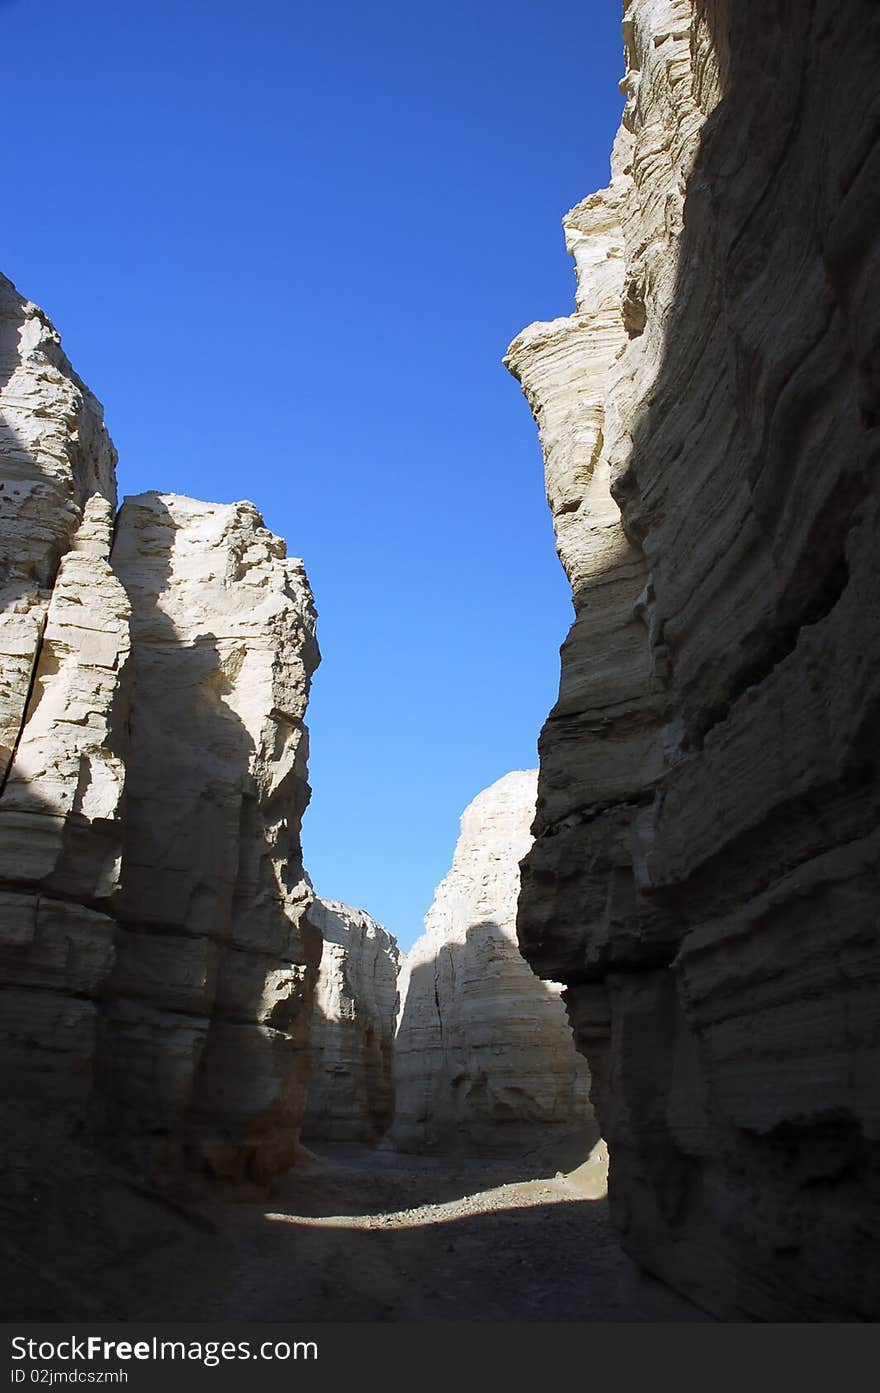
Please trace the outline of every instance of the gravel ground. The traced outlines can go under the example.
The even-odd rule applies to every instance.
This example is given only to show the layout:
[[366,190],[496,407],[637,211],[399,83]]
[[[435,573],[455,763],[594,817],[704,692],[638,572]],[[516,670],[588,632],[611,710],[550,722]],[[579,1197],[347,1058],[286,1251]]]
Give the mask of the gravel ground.
[[[643,1278],[622,1251],[609,1220],[605,1195],[606,1159],[601,1143],[576,1170],[557,1170],[560,1154],[512,1159],[424,1158],[343,1146],[326,1148],[278,1182],[269,1198],[168,1197],[143,1186],[89,1151],[39,1136],[8,1150],[0,1165],[0,1319],[10,1320],[427,1321],[698,1321],[707,1317],[660,1285]],[[573,1156],[584,1155],[583,1139],[574,1141]]]
[[691,1305],[642,1275],[623,1253],[609,1220],[605,1191],[608,1158],[600,1145],[588,1162],[573,1172],[510,1179],[522,1167],[513,1162],[405,1157],[339,1146],[322,1152],[312,1174],[293,1174],[279,1186],[255,1236],[253,1216],[238,1215],[241,1258],[234,1286],[237,1313],[244,1319],[379,1321],[692,1321],[706,1318]]

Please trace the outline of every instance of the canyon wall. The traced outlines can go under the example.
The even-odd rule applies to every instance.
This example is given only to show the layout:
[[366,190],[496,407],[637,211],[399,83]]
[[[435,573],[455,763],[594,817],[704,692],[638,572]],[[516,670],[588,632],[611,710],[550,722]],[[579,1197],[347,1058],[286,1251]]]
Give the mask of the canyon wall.
[[107,991],[108,1087],[125,1133],[159,1145],[182,1143],[189,1159],[212,1172],[232,1179],[281,1171],[294,1160],[309,1077],[308,1041],[320,937],[305,916],[312,894],[300,860],[299,826],[308,798],[304,715],[311,673],[317,661],[313,606],[301,562],[287,559],[282,541],[266,530],[251,503],[205,504],[172,495],[144,494],[124,501],[111,558],[132,605],[132,690],[121,884],[114,908],[119,922],[116,961]]
[[77,1117],[91,1108],[95,1092],[99,1021],[98,999],[113,963],[115,926],[108,907],[120,873],[124,729],[130,685],[129,603],[108,562],[115,502],[115,453],[103,424],[101,408],[70,367],[51,322],[0,277],[0,648],[3,654],[0,681],[0,940],[2,1099],[41,1114],[62,1109]]
[[314,1006],[311,1036],[312,1076],[303,1128],[304,1139],[376,1143],[389,1127],[393,1114],[392,1064],[397,1006],[398,951],[395,939],[363,911],[338,902],[316,899],[309,909],[309,920],[321,932],[323,947]]
[[98,404],[72,371],[51,324],[5,280],[0,281],[0,545],[3,787],[0,796],[0,974],[3,1058],[0,1095],[4,1109],[41,1118],[106,1137],[147,1171],[163,1173],[184,1163],[233,1179],[263,1179],[295,1160],[308,1079],[307,1045],[321,937],[304,916],[313,895],[300,861],[299,826],[308,797],[304,711],[317,652],[313,604],[304,572],[249,504],[209,505],[171,495],[147,494],[127,501],[114,525],[115,459]]
[[523,960],[516,944],[515,921],[520,861],[529,848],[536,793],[536,771],[516,771],[505,776],[479,795],[465,810],[450,872],[438,888],[425,922],[425,932],[401,962],[400,1003],[394,1058],[395,1117],[389,1140],[400,1151],[521,1148],[576,1128],[590,1119],[587,1069],[574,1049],[557,986],[538,980]]
[[563,225],[578,273],[575,314],[526,329],[507,353],[539,425],[559,553],[572,584],[576,618],[563,648],[559,699],[542,732],[535,842],[524,863],[517,930],[524,954],[540,974],[563,982],[576,1040],[591,1065],[594,1101],[611,1156],[611,1209],[629,1251],[648,1268],[724,1319],[873,1319],[880,1308],[878,1149],[879,1125],[877,714],[880,709],[880,572],[876,555],[880,405],[880,101],[880,9],[868,0],[630,0],[625,4],[626,106],[612,157],[612,184],[571,211]]

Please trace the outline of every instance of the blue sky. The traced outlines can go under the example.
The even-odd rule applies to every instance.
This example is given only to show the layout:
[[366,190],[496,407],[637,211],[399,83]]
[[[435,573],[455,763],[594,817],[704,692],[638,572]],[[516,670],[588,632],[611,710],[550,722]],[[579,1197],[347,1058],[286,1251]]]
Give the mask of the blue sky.
[[508,341],[528,322],[571,312],[574,279],[558,223],[569,206],[607,181],[610,148],[623,103],[617,85],[622,69],[619,0],[467,0],[300,4],[295,0],[128,0],[0,0],[5,67],[4,272],[55,319],[74,365],[103,403],[120,458],[121,493],[153,488],[224,501],[248,497],[306,565],[318,606],[322,659],[310,704],[312,802],[302,830],[307,865],[318,893],[363,906],[409,946],[452,855],[461,811],[478,791],[511,769],[535,767],[538,731],[557,693],[559,648],[571,618],[570,596],[554,550],[536,433],[518,387],[500,365]]

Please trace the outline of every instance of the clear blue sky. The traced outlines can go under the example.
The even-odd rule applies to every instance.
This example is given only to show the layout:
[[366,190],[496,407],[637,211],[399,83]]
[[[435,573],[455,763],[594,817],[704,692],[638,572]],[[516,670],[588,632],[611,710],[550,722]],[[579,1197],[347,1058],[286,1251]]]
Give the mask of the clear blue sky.
[[120,492],[153,488],[224,501],[248,497],[306,565],[318,606],[322,659],[310,704],[312,802],[302,830],[307,865],[318,893],[363,906],[409,946],[451,857],[462,809],[478,791],[511,769],[535,767],[537,733],[557,693],[559,645],[571,619],[569,592],[554,552],[536,433],[518,387],[500,365],[507,343],[528,322],[571,312],[574,280],[558,223],[569,206],[607,181],[610,148],[621,108],[620,0],[379,0],[375,3],[203,0],[0,0],[4,69],[4,272],[55,319],[74,365],[102,401],[120,457]]

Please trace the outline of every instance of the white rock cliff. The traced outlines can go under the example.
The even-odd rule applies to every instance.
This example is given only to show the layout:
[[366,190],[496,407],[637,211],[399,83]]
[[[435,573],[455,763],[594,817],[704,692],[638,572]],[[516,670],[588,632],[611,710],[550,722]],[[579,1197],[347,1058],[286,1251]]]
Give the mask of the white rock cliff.
[[72,1129],[102,1133],[148,1169],[163,1171],[184,1163],[233,1179],[265,1179],[295,1160],[308,1079],[307,1047],[321,937],[304,917],[313,894],[300,862],[299,825],[308,797],[304,716],[311,673],[318,660],[314,609],[301,562],[291,561],[250,504],[209,505],[171,495],[148,494],[127,501],[114,527],[115,459],[98,404],[73,372],[46,317],[3,279],[0,283],[0,649],[5,654],[0,706],[3,778],[0,796],[0,982],[4,999],[0,1106],[40,1114],[49,1100]]
[[450,872],[438,888],[425,922],[425,932],[402,961],[394,1067],[395,1116],[390,1138],[397,1149],[413,1151],[525,1147],[582,1124],[590,1117],[587,1069],[574,1049],[558,987],[536,979],[520,955],[514,933],[520,861],[529,849],[536,791],[536,770],[511,772],[479,795],[465,810]]

